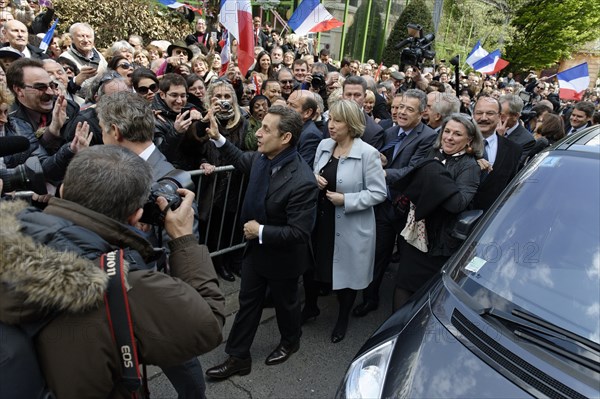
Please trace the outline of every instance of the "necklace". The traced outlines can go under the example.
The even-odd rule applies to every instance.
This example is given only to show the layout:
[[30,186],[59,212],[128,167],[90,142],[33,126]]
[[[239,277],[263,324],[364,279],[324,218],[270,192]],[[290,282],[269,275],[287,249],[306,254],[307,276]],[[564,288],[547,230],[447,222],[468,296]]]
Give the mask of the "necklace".
[[350,142],[350,144],[346,147],[348,148],[343,148],[339,145],[336,145],[335,149],[334,150],[333,156],[337,158],[347,157],[347,156],[350,151],[352,147],[352,142]]

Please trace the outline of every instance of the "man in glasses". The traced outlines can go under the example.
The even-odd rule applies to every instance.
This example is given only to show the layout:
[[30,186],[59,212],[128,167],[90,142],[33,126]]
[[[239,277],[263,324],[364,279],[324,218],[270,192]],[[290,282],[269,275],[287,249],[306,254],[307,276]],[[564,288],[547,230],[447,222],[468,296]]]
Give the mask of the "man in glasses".
[[160,81],[158,94],[154,98],[152,105],[156,116],[154,138],[154,142],[167,159],[178,169],[193,170],[199,168],[198,154],[190,154],[191,151],[183,151],[194,144],[191,140],[186,139],[191,136],[186,134],[194,122],[202,118],[201,113],[187,103],[187,84],[185,78],[178,74],[166,73]]
[[65,142],[66,137],[64,133],[67,121],[75,118],[79,111],[79,106],[60,95],[55,100],[55,95],[58,85],[44,69],[42,61],[22,58],[12,63],[7,72],[7,80],[8,86],[15,96],[15,103],[11,109],[13,117],[25,121],[31,128],[35,135],[50,154],[54,154]]
[[49,58],[44,52],[44,51],[28,43],[28,29],[23,23],[17,20],[11,20],[6,22],[2,30],[4,38],[8,43],[8,48],[20,53],[24,57],[34,59],[45,59]]
[[282,68],[277,75],[277,79],[281,86],[281,95],[287,100],[291,93],[298,88],[298,86],[291,71],[286,68]]

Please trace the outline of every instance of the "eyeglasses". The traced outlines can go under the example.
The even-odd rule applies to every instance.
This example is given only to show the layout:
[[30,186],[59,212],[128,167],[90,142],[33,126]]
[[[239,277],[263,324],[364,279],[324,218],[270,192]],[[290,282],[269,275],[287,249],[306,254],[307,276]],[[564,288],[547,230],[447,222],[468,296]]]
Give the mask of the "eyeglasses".
[[127,62],[117,65],[117,68],[129,69],[133,68],[133,65]]
[[188,98],[188,94],[169,93],[168,93],[165,94],[174,100],[179,98],[183,99],[187,99]]
[[291,84],[289,85],[293,84],[293,80],[281,80],[279,81],[282,85]]
[[151,85],[147,87],[145,86],[139,86],[136,90],[136,92],[142,95],[145,95],[150,91],[154,93],[158,90],[158,85],[156,84],[151,84]]
[[24,84],[23,87],[37,90],[41,92],[46,92],[50,87],[52,90],[56,90],[58,88],[58,84],[55,82],[50,82],[49,84],[41,83],[35,83],[31,85]]

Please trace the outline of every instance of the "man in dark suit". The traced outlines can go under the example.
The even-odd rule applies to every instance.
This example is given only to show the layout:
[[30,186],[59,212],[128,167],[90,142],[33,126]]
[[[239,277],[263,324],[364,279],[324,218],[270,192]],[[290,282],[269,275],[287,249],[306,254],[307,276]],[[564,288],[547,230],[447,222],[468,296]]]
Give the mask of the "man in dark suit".
[[587,101],[583,101],[575,104],[569,116],[568,121],[569,122],[565,127],[565,134],[569,135],[573,134],[582,129],[591,125],[592,123],[592,117],[594,113],[595,107],[594,103]]
[[499,101],[502,109],[501,118],[501,123],[497,129],[497,133],[504,136],[510,141],[520,146],[522,150],[520,165],[524,163],[535,143],[533,136],[525,127],[520,124],[519,119],[524,105],[523,101],[518,95],[508,94],[500,97]]
[[207,370],[206,375],[216,379],[226,379],[235,374],[247,375],[251,370],[250,348],[260,321],[267,286],[271,293],[281,338],[280,345],[266,358],[266,365],[273,365],[282,363],[298,350],[301,333],[301,314],[298,293],[298,279],[312,262],[310,239],[316,216],[316,205],[318,190],[312,171],[298,153],[296,147],[302,128],[302,121],[298,113],[286,107],[272,105],[262,122],[262,126],[256,133],[258,144],[258,152],[243,152],[222,137],[219,133],[216,120],[210,115],[211,127],[206,131],[224,157],[250,178],[242,209],[241,221],[244,225],[244,235],[247,240],[242,269],[242,283],[239,295],[239,311],[236,315],[225,350],[229,357],[225,362]]
[[22,54],[23,57],[28,58],[41,60],[49,58],[43,50],[28,43],[28,30],[26,25],[17,20],[11,20],[6,22],[2,30],[3,36],[7,42],[2,47],[6,46],[6,48]]
[[400,99],[396,116],[397,125],[385,130],[384,142],[381,152],[384,156],[384,169],[388,191],[388,199],[375,208],[376,224],[376,242],[375,259],[373,280],[363,292],[363,302],[354,309],[353,314],[358,317],[364,316],[371,311],[377,309],[379,301],[379,290],[385,271],[389,265],[397,235],[403,230],[406,219],[405,215],[397,211],[395,203],[402,193],[393,190],[393,185],[411,170],[428,154],[436,137],[435,132],[421,121],[427,105],[427,99],[425,93],[416,89],[410,89],[405,92]]
[[[357,76],[349,76],[343,83],[343,99],[351,100],[357,103],[362,110],[363,107],[367,88],[367,84],[363,77]],[[383,129],[369,116],[365,112],[366,127],[363,135],[361,139],[375,148],[380,149],[383,143]]]
[[255,47],[263,47],[265,50],[269,41],[269,37],[265,33],[262,28],[262,22],[260,16],[254,16],[253,19],[253,30],[255,42]]
[[523,152],[521,146],[500,135],[496,131],[501,119],[501,104],[491,96],[480,96],[475,104],[474,113],[474,118],[485,140],[485,146],[484,159],[479,161],[483,168],[481,183],[471,205],[473,209],[488,210],[493,203],[517,172],[521,157]]
[[[102,137],[104,144],[115,145],[127,148],[145,160],[152,168],[153,181],[156,181],[168,173],[175,169],[166,159],[152,141],[154,133],[154,114],[150,105],[145,99],[137,94],[129,92],[118,92],[101,97],[96,108],[102,131]],[[193,358],[181,364],[168,367],[163,367],[162,370],[170,381],[180,397],[205,397],[205,383],[201,366],[197,358]],[[159,241],[157,230],[150,230],[145,237],[156,246]],[[193,228],[194,234],[198,240],[198,230],[197,205],[193,205],[195,216]],[[164,235],[163,244],[168,240],[168,236]]]
[[291,93],[287,101],[287,106],[300,114],[303,122],[303,126],[298,143],[297,148],[298,152],[312,169],[317,147],[323,138],[323,134],[315,124],[313,120],[317,114],[317,103],[314,97],[316,94],[307,90],[297,90]]

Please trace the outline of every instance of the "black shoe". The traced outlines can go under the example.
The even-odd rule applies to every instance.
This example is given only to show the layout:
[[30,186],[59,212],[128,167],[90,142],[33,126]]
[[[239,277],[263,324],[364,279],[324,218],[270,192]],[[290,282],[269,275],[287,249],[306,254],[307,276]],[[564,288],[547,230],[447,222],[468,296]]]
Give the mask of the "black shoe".
[[243,359],[230,356],[225,362],[221,364],[206,370],[206,375],[212,378],[217,379],[226,379],[232,376],[237,374],[241,376],[249,374],[251,371],[251,365],[252,363],[251,358]]
[[282,363],[286,361],[291,355],[299,350],[299,342],[287,348],[284,344],[279,344],[275,350],[269,355],[265,361],[265,365],[274,365]]
[[347,329],[348,324],[348,320],[343,320],[345,321],[338,321],[335,326],[331,336],[331,342],[333,343],[337,343],[341,341],[345,338],[345,336]]
[[231,282],[235,281],[235,277],[231,272],[221,265],[214,265],[215,269],[218,275],[223,279]]
[[370,312],[377,309],[378,308],[378,304],[370,301],[366,301],[355,307],[353,311],[353,315],[357,317],[363,317],[367,315]]
[[301,324],[304,325],[308,320],[314,321],[320,314],[320,309],[317,307],[304,307],[306,308],[302,309],[301,316]]

